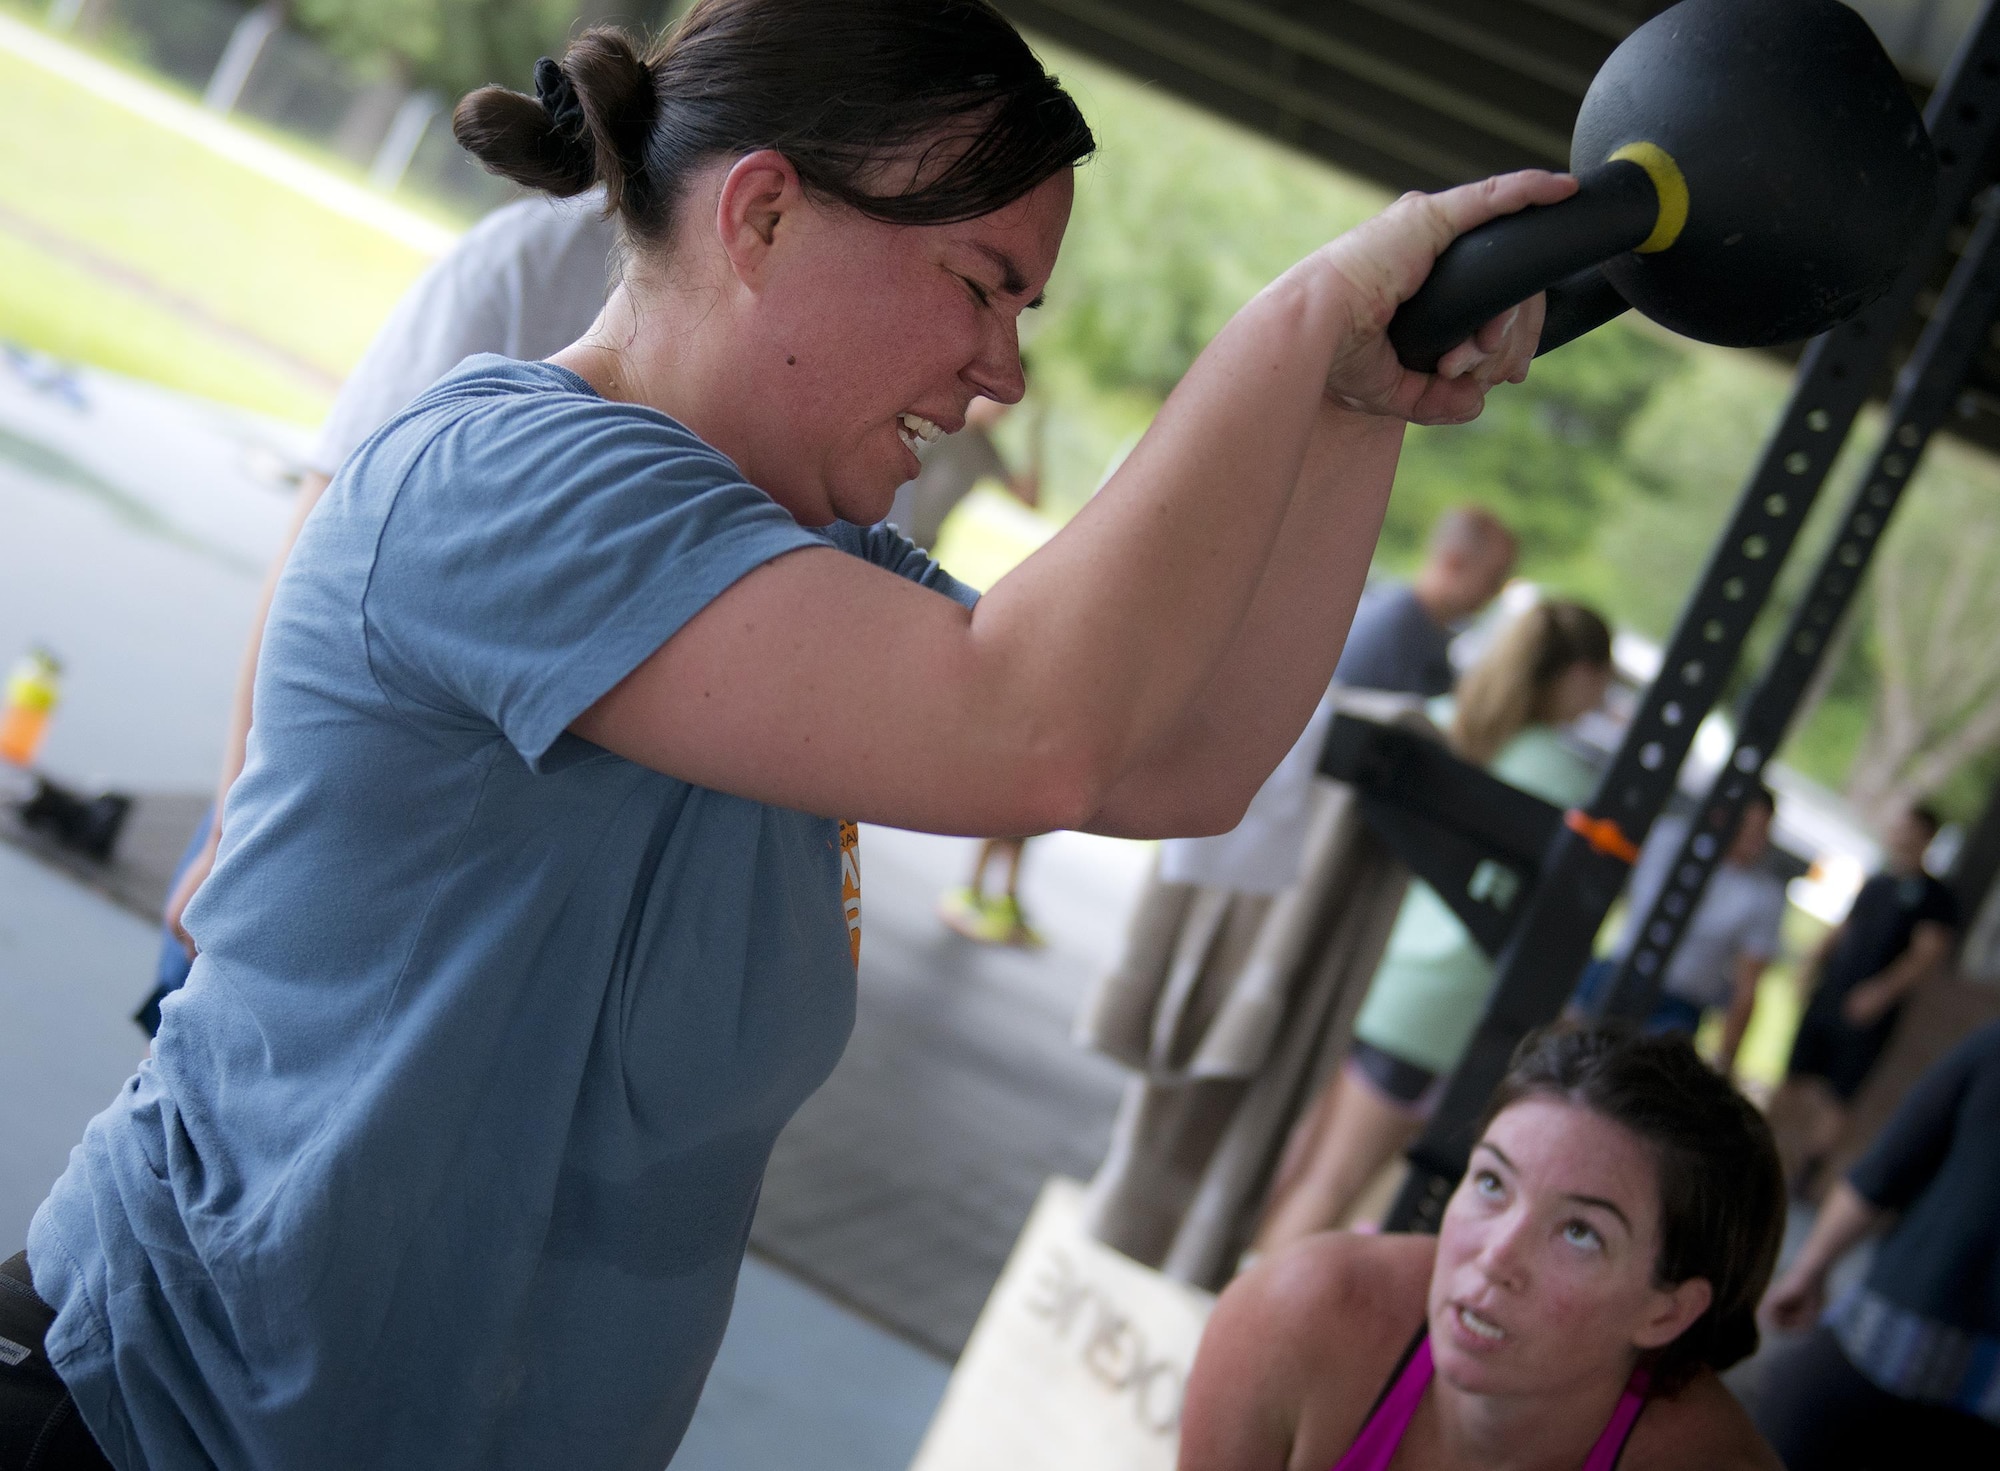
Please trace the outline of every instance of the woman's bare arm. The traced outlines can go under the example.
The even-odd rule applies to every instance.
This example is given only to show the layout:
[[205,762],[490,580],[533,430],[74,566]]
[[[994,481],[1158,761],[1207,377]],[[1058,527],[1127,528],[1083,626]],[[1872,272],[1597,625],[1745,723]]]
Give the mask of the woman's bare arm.
[[[1397,364],[1381,329],[1450,238],[1484,219],[1568,193],[1570,180],[1530,173],[1435,196],[1411,198],[1295,269],[1249,304],[1205,350],[1129,460],[1072,522],[968,611],[834,552],[795,552],[742,579],[575,723],[578,733],[629,758],[702,785],[792,807],[931,830],[1005,835],[1093,824],[1121,784],[1168,748],[1247,631],[1289,626],[1307,567],[1366,563],[1393,470],[1395,427],[1376,416],[1455,421],[1473,416],[1492,382],[1519,374],[1534,343],[1527,326],[1509,322],[1458,354],[1464,377],[1413,375]],[[1272,713],[1251,721],[1240,759],[1200,778],[1197,798],[1135,805],[1124,830],[1167,832],[1227,826],[1303,726],[1332,666],[1324,649],[1317,660],[1271,656],[1246,675]],[[1344,629],[1360,585],[1352,573],[1317,624]],[[1319,450],[1350,445],[1347,462],[1304,473]]]

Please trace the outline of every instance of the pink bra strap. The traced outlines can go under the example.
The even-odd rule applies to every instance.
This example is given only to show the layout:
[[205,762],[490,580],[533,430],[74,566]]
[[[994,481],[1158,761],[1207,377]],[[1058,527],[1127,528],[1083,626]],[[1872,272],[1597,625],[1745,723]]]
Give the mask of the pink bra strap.
[[1582,1467],[1582,1471],[1613,1471],[1639,1415],[1645,1407],[1649,1376],[1645,1369],[1635,1370],[1610,1419],[1605,1426]]
[[1386,1471],[1433,1375],[1433,1362],[1427,1335],[1419,1340],[1401,1369],[1342,1458],[1334,1466],[1331,1471]]

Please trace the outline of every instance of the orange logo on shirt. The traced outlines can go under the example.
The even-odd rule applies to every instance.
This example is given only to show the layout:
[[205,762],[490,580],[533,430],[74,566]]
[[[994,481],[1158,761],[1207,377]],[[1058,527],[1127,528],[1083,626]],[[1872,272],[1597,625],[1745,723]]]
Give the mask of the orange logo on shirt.
[[861,898],[858,854],[859,826],[851,821],[841,821],[838,826],[841,857],[841,883],[843,907],[849,934],[852,961],[858,970],[861,941]]

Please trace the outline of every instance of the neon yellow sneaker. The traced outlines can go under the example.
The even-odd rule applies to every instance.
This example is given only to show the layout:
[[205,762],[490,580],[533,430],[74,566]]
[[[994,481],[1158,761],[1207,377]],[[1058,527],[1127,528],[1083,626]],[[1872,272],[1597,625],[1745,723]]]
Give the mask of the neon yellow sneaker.
[[938,902],[938,913],[942,922],[955,932],[976,943],[1038,948],[1044,943],[1043,938],[1024,919],[1018,902],[1010,896],[989,897],[967,887],[948,891]]

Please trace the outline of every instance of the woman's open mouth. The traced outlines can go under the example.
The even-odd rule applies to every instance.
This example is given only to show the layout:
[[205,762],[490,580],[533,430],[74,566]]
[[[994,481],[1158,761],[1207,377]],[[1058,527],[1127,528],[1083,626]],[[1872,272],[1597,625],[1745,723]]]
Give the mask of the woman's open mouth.
[[936,423],[912,412],[898,413],[898,433],[903,443],[913,454],[917,453],[920,445],[933,443],[945,436],[945,431]]
[[1481,1343],[1496,1344],[1505,1341],[1507,1334],[1499,1325],[1463,1304],[1454,1304],[1451,1311],[1458,1325],[1474,1340]]

